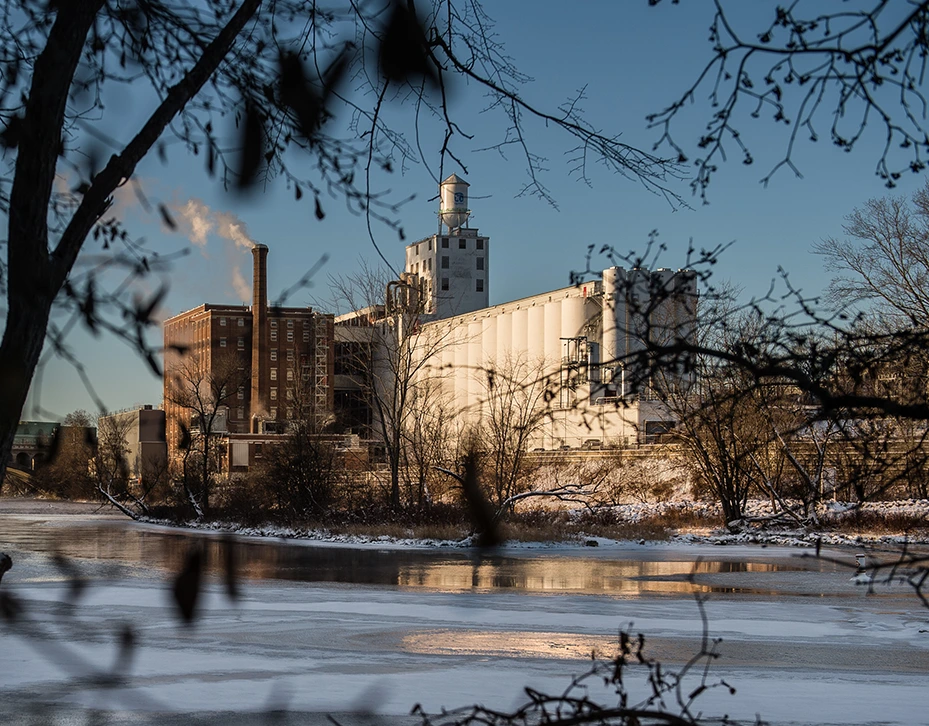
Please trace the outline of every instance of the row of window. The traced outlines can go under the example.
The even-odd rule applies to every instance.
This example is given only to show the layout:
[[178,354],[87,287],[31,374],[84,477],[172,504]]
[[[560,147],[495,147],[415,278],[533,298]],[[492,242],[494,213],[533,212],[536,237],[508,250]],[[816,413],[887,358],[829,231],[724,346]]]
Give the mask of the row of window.
[[[464,238],[458,238],[458,245],[459,249],[467,249],[467,240]],[[476,250],[484,250],[484,240],[479,238],[476,241]],[[443,236],[441,243],[442,248],[449,248],[449,238]],[[431,248],[431,242],[430,244],[430,250]]]
[[[245,418],[245,411],[244,407],[238,407],[236,410],[237,418],[241,420]],[[270,407],[269,414],[270,419],[276,420],[277,418],[278,411],[276,407]],[[293,418],[293,408],[286,408],[286,416],[288,420]],[[261,444],[256,444],[256,457],[261,456]]]
[[[241,317],[236,319],[238,327],[244,327],[246,319]],[[269,321],[271,329],[276,329],[278,326],[278,320],[273,319]],[[227,317],[219,317],[219,326],[227,326]],[[294,320],[288,319],[286,322],[288,330],[294,328]],[[311,321],[308,319],[303,319],[303,327],[305,328],[309,327]]]
[[[237,347],[240,349],[244,349],[245,345],[244,338],[240,336],[237,340]],[[293,343],[294,341],[294,336],[292,331],[287,331],[286,342]],[[277,331],[272,330],[270,336],[271,342],[277,342],[278,340]],[[227,338],[221,336],[220,341],[220,347],[227,348]],[[305,331],[303,335],[303,343],[309,343],[309,332]]]
[[[421,263],[412,263],[410,270],[415,274],[428,271],[432,272],[432,259],[428,258]],[[485,257],[475,257],[476,268],[479,272],[485,270]],[[450,269],[450,256],[442,256],[440,263],[441,269]],[[308,343],[308,332],[304,331],[304,341]],[[276,333],[272,331],[272,341]]]
[[[476,269],[482,272],[485,268],[485,257],[475,257],[476,265]],[[450,265],[450,258],[447,256],[442,256],[441,261],[441,269],[449,269]]]
[[[273,347],[270,351],[270,361],[278,361],[278,349]],[[286,359],[289,361],[295,361],[295,353],[294,349],[287,349],[286,354]],[[241,350],[245,350],[245,340],[242,336],[237,339],[237,349]],[[222,336],[219,340],[219,347],[224,348],[228,347],[228,339]]]
[[[458,238],[458,245],[459,249],[467,249],[467,239],[463,238]],[[475,248],[478,250],[484,250],[484,239],[477,238],[476,241]],[[449,238],[443,237],[441,240],[441,247],[447,250],[450,246]],[[432,240],[430,239],[427,243],[427,251],[432,251]],[[417,257],[420,253],[420,245],[417,244],[415,250]]]
[[[475,279],[475,292],[481,293],[484,292],[484,279]],[[449,278],[443,277],[441,280],[441,284],[440,286],[442,291],[449,291]]]

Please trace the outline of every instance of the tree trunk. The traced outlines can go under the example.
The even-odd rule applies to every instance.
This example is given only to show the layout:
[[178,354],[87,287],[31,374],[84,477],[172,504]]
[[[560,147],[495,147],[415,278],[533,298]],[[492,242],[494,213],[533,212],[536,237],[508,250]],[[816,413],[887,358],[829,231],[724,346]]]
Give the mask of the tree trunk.
[[29,93],[21,126],[23,130],[18,149],[9,203],[8,250],[8,308],[6,326],[0,346],[0,487],[10,460],[13,440],[44,341],[51,306],[68,275],[86,238],[105,208],[114,189],[123,179],[131,177],[139,161],[146,155],[170,122],[200,89],[227,55],[236,38],[261,5],[262,0],[244,0],[225,27],[204,50],[200,59],[171,90],[121,154],[112,156],[105,168],[94,178],[53,252],[49,251],[47,219],[69,91],[91,26],[105,0],[73,0],[56,4],[55,20],[44,48],[35,61]]
[[12,280],[10,284],[9,306],[6,327],[0,347],[0,488],[12,455],[12,447],[20,418],[42,348],[51,305],[50,297],[37,294],[27,295],[19,294],[14,298]]
[[64,279],[51,274],[48,241],[48,207],[52,191],[68,94],[86,37],[103,0],[60,4],[47,44],[35,61],[30,89],[21,126],[23,130],[18,148],[8,212],[7,320],[0,349],[0,484],[10,461],[12,444],[43,344],[51,307]]
[[[395,436],[392,435],[392,444],[389,451],[390,487],[390,505],[391,509],[398,510],[400,507],[400,488],[399,484],[400,474],[400,448],[399,435]],[[396,427],[398,435],[400,429]]]
[[200,499],[200,504],[204,515],[209,513],[209,448],[210,434],[202,433],[203,440],[202,463],[202,473]]

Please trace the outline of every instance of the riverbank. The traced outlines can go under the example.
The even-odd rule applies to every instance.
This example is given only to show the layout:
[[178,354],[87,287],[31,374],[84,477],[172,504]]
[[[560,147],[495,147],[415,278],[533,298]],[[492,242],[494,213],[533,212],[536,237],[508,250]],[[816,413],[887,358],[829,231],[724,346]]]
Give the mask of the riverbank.
[[[655,503],[633,503],[595,510],[557,511],[532,511],[515,515],[503,526],[502,533],[509,547],[537,548],[541,546],[594,547],[620,542],[729,546],[738,545],[761,545],[800,548],[822,547],[899,549],[904,546],[929,547],[929,501],[923,499],[868,503],[860,507],[832,501],[820,510],[821,527],[815,528],[746,521],[737,532],[717,526],[722,518],[719,505],[711,502],[679,501]],[[293,540],[344,545],[368,545],[427,548],[469,548],[476,545],[465,524],[365,523],[282,525],[268,523],[255,526],[222,519],[205,522],[142,518],[143,523],[183,529],[226,533],[244,537]],[[108,517],[125,520],[125,516],[104,503],[1,497],[0,513]],[[750,501],[748,511],[752,517],[763,518],[771,514],[768,501]]]

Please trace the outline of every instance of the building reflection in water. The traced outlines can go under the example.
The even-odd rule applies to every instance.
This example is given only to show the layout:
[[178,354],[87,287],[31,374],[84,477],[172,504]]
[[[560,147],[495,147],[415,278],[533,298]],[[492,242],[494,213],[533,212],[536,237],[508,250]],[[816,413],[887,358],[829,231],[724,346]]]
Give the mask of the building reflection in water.
[[[443,592],[480,592],[508,590],[542,593],[589,594],[625,597],[716,591],[732,592],[734,588],[699,583],[701,574],[728,573],[758,573],[802,569],[798,564],[734,560],[617,560],[579,555],[561,556],[543,553],[528,555],[481,554],[470,550],[391,550],[297,544],[281,540],[238,540],[216,535],[199,535],[110,521],[72,526],[37,526],[34,521],[9,519],[4,522],[4,535],[10,546],[38,552],[59,552],[69,558],[100,560],[131,566],[138,563],[172,572],[178,572],[190,547],[203,547],[212,572],[219,574],[226,547],[234,547],[239,575],[244,578],[285,580],[312,583],[335,582],[426,589]],[[803,569],[816,569],[818,564],[805,561]],[[692,573],[697,575],[697,585],[688,580]],[[760,592],[743,588],[742,592]]]
[[742,572],[772,572],[789,568],[773,563],[726,561],[685,561],[595,560],[579,558],[555,558],[543,556],[536,558],[492,558],[474,562],[446,562],[421,566],[404,566],[399,573],[398,585],[452,592],[514,589],[531,592],[625,595],[632,596],[648,593],[673,594],[711,591],[713,587],[688,582],[689,575]]

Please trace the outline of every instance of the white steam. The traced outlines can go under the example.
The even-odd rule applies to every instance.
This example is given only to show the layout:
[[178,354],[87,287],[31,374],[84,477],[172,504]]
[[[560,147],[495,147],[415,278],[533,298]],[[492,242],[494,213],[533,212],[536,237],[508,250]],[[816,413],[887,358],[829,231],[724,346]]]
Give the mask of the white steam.
[[230,212],[213,211],[201,200],[193,198],[175,209],[180,218],[181,225],[190,241],[195,245],[202,248],[207,244],[208,236],[213,232],[219,237],[232,242],[237,246],[246,250],[251,250],[257,243],[249,236],[247,225],[235,215]]
[[192,198],[183,204],[174,206],[173,210],[177,216],[178,226],[193,244],[207,257],[206,247],[209,237],[214,236],[233,243],[233,246],[225,246],[223,255],[229,267],[231,279],[231,286],[238,298],[244,302],[249,301],[253,295],[250,283],[244,277],[240,268],[242,263],[241,250],[252,250],[256,243],[249,235],[247,225],[233,213],[225,211],[213,211],[200,199]]
[[247,250],[251,250],[256,244],[248,235],[247,226],[233,214],[229,212],[218,212],[214,214],[217,225],[217,234],[222,237],[232,241],[240,247]]
[[247,302],[252,298],[252,289],[250,285],[245,279],[238,267],[233,267],[232,272],[232,286],[240,300]]

